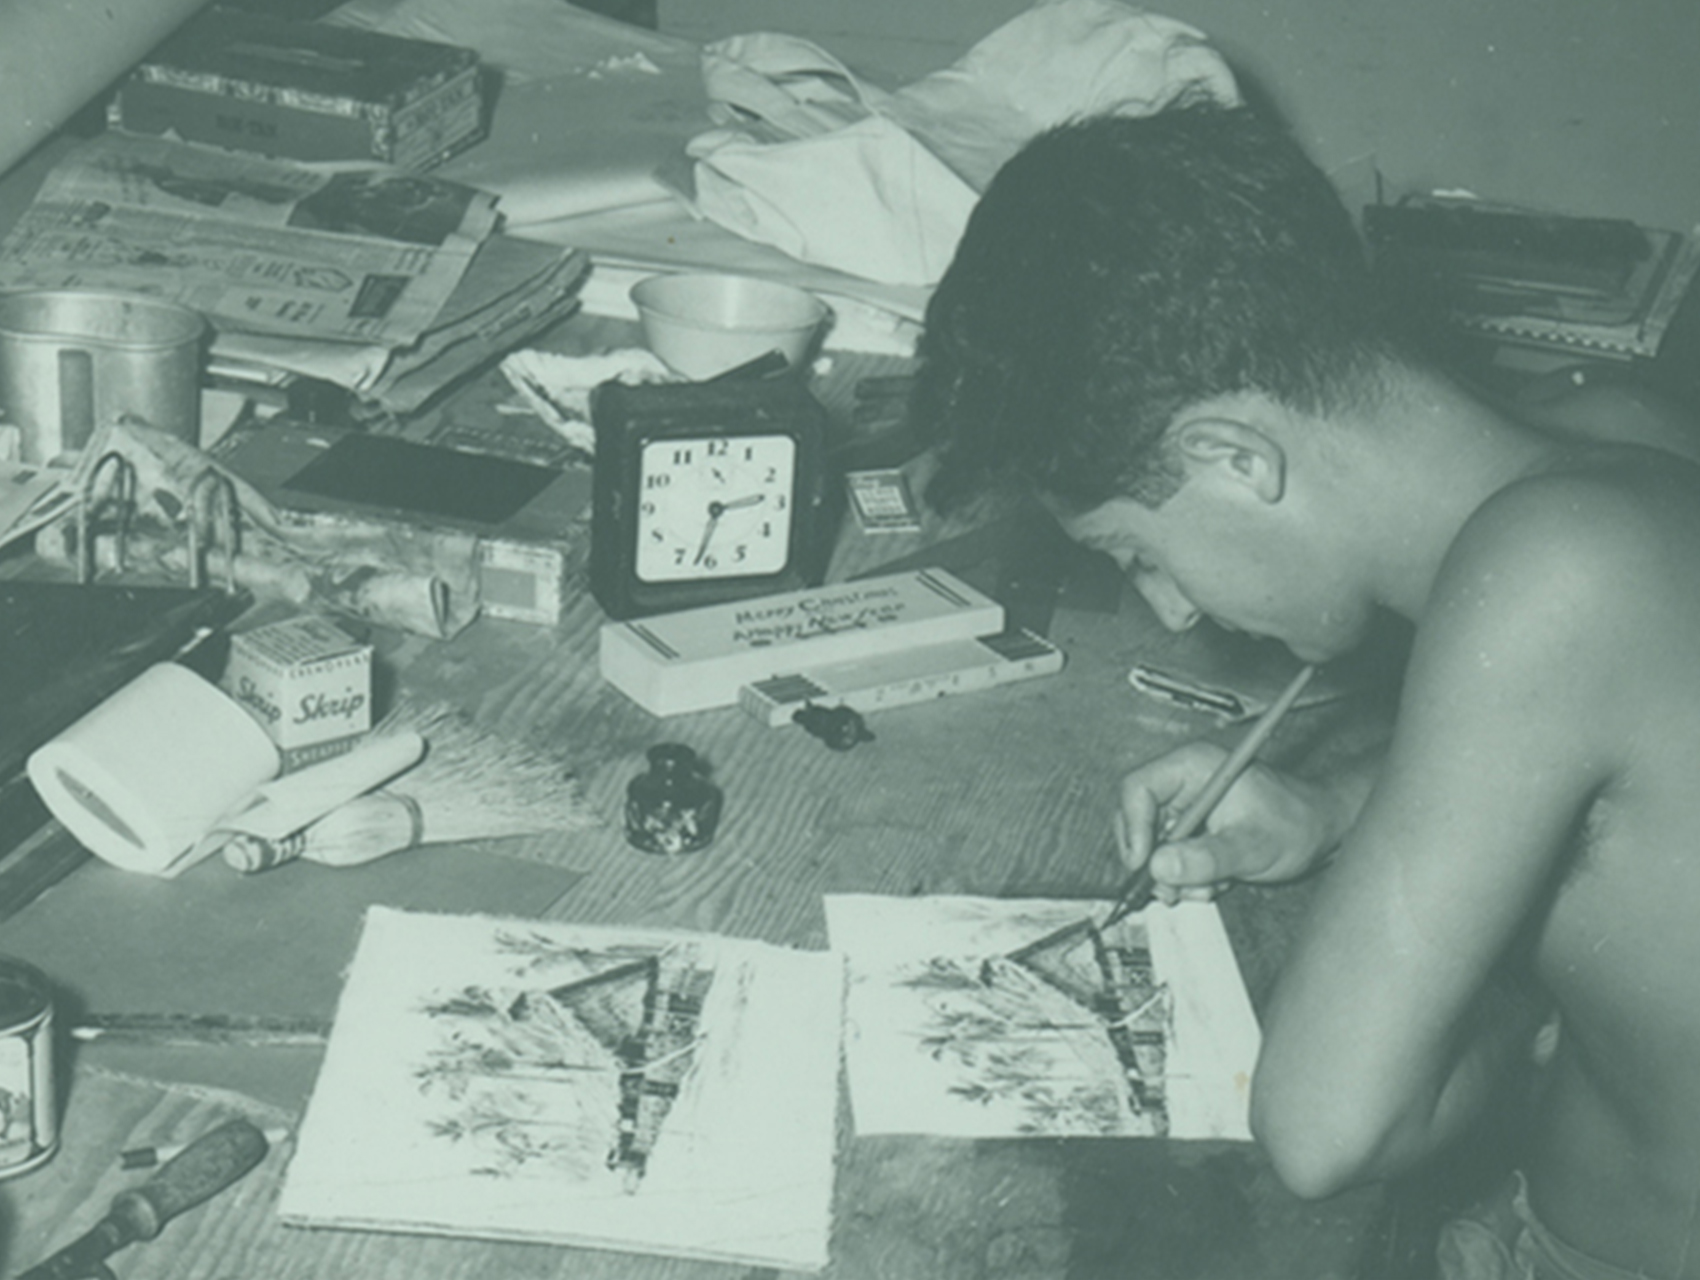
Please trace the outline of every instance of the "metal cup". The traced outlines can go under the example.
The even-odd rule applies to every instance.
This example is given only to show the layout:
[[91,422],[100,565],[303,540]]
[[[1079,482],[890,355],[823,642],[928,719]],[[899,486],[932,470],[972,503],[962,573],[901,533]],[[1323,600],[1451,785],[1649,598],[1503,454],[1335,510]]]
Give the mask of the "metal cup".
[[200,443],[200,371],[208,326],[199,312],[145,295],[89,290],[36,290],[0,296],[0,408],[20,430],[22,462],[40,464],[83,446],[97,425],[127,414],[193,444]]

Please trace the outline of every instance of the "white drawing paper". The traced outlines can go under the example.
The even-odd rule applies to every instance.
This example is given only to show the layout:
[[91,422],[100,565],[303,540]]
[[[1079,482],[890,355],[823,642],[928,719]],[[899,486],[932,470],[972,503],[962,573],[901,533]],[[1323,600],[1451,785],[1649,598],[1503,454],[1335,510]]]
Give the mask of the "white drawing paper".
[[1184,1139],[1250,1140],[1246,1109],[1260,1033],[1218,911],[1211,903],[1158,904],[1129,916],[1096,938],[1085,928],[1039,955],[1017,962],[1010,954],[1067,925],[1106,918],[1109,902],[846,895],[825,898],[830,942],[849,964],[844,1047],[857,1134],[922,1134],[959,1137],[1162,1136]]
[[404,912],[377,906],[369,912],[281,1197],[279,1215],[290,1223],[542,1241],[817,1271],[827,1264],[843,972],[839,957],[714,936]]

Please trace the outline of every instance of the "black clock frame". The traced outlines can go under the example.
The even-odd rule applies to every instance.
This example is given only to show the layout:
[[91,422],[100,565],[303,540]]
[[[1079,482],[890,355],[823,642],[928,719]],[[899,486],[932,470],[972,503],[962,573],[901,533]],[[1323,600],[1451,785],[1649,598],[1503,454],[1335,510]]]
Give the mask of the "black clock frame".
[[[714,383],[600,384],[589,401],[595,438],[589,578],[591,591],[609,617],[620,620],[803,588],[821,582],[829,552],[826,417],[824,409],[796,377]],[[639,580],[635,567],[641,455],[644,447],[657,440],[712,437],[733,439],[746,435],[789,435],[795,442],[795,484],[785,568],[770,574],[655,583]]]

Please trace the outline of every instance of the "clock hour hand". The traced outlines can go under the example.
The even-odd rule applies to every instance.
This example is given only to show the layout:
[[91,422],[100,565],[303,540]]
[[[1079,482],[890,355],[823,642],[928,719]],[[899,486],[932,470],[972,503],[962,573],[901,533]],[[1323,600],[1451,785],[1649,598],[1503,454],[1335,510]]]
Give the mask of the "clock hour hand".
[[719,521],[725,512],[755,505],[763,501],[766,495],[758,493],[731,502],[711,501],[708,505],[708,520],[692,564],[702,564]]

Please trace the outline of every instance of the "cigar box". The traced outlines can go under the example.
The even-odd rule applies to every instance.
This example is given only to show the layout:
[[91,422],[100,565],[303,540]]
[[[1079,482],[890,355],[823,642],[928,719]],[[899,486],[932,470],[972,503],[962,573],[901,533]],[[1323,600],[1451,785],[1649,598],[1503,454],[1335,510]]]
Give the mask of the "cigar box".
[[109,124],[124,131],[156,135],[170,132],[187,141],[308,161],[372,161],[415,170],[429,167],[481,138],[485,116],[478,56],[470,49],[323,23],[291,21],[214,7],[189,22],[138,66],[121,85],[108,107]]

